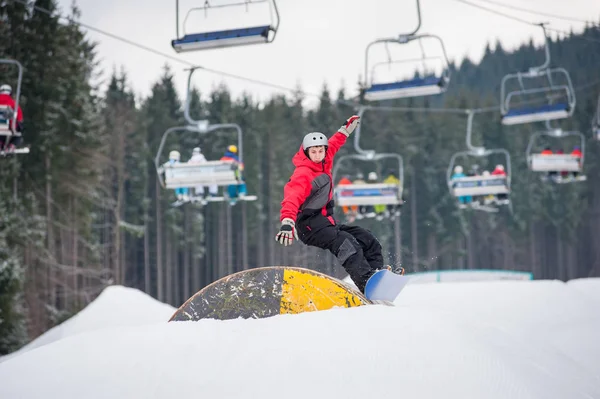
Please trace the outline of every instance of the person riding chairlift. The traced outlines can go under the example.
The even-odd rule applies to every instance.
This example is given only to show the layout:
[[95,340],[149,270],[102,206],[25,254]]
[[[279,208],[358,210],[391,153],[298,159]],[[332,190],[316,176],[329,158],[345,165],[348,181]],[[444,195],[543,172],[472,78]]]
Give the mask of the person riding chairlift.
[[[354,221],[358,212],[358,206],[354,205],[350,206],[342,206],[342,210],[347,219],[350,223]],[[352,181],[350,179],[350,175],[345,175],[338,181],[338,186],[348,185],[352,185]]]
[[[571,153],[571,155],[578,157],[578,164],[581,169],[581,165],[583,154],[580,147],[576,145]],[[575,171],[577,172],[572,172],[572,175],[575,180],[578,177],[579,173],[579,172]]]
[[224,155],[221,159],[221,161],[234,161],[238,166],[236,173],[236,177],[239,182],[238,184],[228,185],[227,190],[231,205],[235,205],[238,198],[246,196],[246,186],[245,179],[243,173],[244,165],[240,161],[238,154],[238,149],[236,145],[229,145]]
[[[12,136],[7,144],[8,151],[13,150],[21,145],[22,141],[23,125],[23,113],[20,105],[17,110],[17,121],[16,128],[12,126],[12,122],[13,118],[12,115],[6,115],[9,119],[9,128],[13,133],[17,132],[22,134],[19,136]],[[0,105],[7,106],[15,113],[15,101],[12,97],[12,89],[10,85],[4,84],[0,86]],[[7,136],[0,135],[0,150],[4,148],[5,144],[5,137]]]

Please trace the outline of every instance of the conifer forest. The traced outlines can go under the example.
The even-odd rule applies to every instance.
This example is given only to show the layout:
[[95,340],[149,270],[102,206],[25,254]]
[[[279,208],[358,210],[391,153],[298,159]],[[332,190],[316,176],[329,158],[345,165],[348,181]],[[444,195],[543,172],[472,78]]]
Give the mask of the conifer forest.
[[[274,240],[280,225],[279,212],[283,189],[293,170],[291,160],[307,132],[318,131],[330,136],[357,110],[358,101],[345,92],[331,92],[324,81],[318,106],[306,109],[301,86],[295,95],[280,94],[260,104],[248,96],[233,97],[224,85],[211,92],[191,91],[190,112],[193,117],[216,123],[237,123],[243,131],[243,163],[248,194],[257,195],[257,201],[241,201],[231,207],[228,202],[174,204],[176,192],[162,188],[158,181],[154,161],[162,136],[168,128],[187,125],[183,110],[187,93],[177,92],[173,79],[181,70],[166,62],[162,74],[148,84],[152,94],[141,99],[132,92],[126,64],[109,71],[100,69],[96,46],[77,22],[81,15],[76,6],[62,12],[71,16],[67,24],[54,12],[48,14],[20,2],[0,1],[0,58],[17,60],[24,66],[20,103],[24,114],[23,137],[31,153],[0,158],[0,355],[9,353],[75,313],[95,298],[108,285],[117,284],[138,288],[161,301],[178,306],[205,285],[239,270],[272,265],[293,265],[315,269],[340,278],[346,275],[333,255],[325,251],[299,244],[284,248]],[[585,137],[585,181],[572,184],[549,184],[527,168],[526,150],[532,133],[546,129],[542,122],[508,126],[500,123],[500,83],[505,75],[544,63],[544,48],[528,43],[513,51],[505,51],[499,43],[490,43],[480,63],[450,61],[451,80],[446,94],[384,101],[385,109],[366,109],[361,120],[361,147],[403,156],[403,205],[399,219],[365,219],[354,222],[371,230],[380,239],[387,262],[405,267],[407,273],[451,269],[493,269],[532,272],[535,279],[568,279],[600,276],[600,143],[592,133],[592,122],[598,107],[600,88],[600,29],[591,25],[581,33],[555,36],[549,42],[553,65],[565,68],[570,73],[577,101],[573,115],[554,124],[565,130],[582,132]],[[493,213],[460,209],[447,187],[447,172],[452,154],[465,150],[468,113],[414,111],[415,109],[488,109],[473,115],[472,142],[490,149],[507,149],[511,162],[511,209]],[[170,134],[163,151],[163,163],[169,150],[179,150],[182,160],[188,160],[198,145],[208,160],[218,160],[230,144],[238,144],[234,129],[211,135]],[[348,174],[376,172],[383,177],[389,169],[388,164],[356,163],[348,166]],[[0,63],[0,82],[17,86],[17,70]],[[58,10],[54,0],[38,0],[31,3],[48,10]],[[352,136],[336,157],[353,154]],[[570,152],[574,144],[567,141],[564,152]],[[482,163],[481,168],[492,170],[495,165]],[[342,211],[336,208],[336,218],[343,219]]]

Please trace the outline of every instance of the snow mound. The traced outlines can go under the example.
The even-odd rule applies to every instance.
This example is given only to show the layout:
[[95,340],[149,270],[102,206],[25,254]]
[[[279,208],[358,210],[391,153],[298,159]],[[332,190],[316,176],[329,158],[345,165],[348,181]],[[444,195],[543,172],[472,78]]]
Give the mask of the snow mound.
[[394,307],[368,306],[291,315],[280,315],[265,319],[156,323],[102,329],[67,337],[0,364],[0,398],[38,398],[50,396],[62,398],[161,398],[208,397],[231,398],[289,398],[326,397],[395,399],[399,397],[439,398],[583,398],[600,397],[600,345],[596,335],[600,328],[600,315],[595,302],[581,293],[576,285],[553,281],[500,281],[441,284],[415,284],[406,287]]
[[141,325],[149,323],[168,320],[175,310],[172,306],[163,303],[136,289],[116,285],[106,287],[98,297],[82,310],[71,318],[49,330],[19,350],[7,356],[2,357],[0,361],[5,361],[12,357],[70,336],[99,329]]
[[567,284],[572,287],[579,292],[589,300],[593,301],[597,307],[600,307],[600,278],[582,278],[568,281]]

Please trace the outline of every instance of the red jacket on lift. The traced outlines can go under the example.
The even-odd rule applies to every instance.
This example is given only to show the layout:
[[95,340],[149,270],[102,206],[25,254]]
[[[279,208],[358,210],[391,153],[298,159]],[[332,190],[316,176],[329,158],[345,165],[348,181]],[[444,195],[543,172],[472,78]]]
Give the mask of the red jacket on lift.
[[491,175],[506,175],[506,172],[504,170],[498,168],[494,169],[491,173]]
[[[15,106],[15,102],[14,100],[10,95],[6,94],[0,94],[0,105],[4,105],[9,106],[13,109],[14,112]],[[18,123],[23,121],[23,116],[22,111],[20,105],[17,111],[17,119]]]
[[329,204],[333,197],[332,174],[333,161],[336,153],[346,141],[347,137],[343,133],[337,132],[328,140],[328,145],[325,157],[322,162],[316,163],[309,159],[301,146],[297,153],[293,157],[292,162],[296,168],[285,187],[280,215],[280,219],[289,218],[295,221],[304,212],[309,213],[311,209],[320,209],[320,213],[328,219],[332,225],[336,225]]

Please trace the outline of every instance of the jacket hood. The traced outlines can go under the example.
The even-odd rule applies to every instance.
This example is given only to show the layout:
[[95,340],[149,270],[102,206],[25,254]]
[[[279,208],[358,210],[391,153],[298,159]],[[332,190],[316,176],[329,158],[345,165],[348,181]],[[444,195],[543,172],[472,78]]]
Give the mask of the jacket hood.
[[295,167],[299,167],[303,166],[308,168],[316,172],[323,172],[323,166],[322,166],[326,159],[326,156],[322,162],[316,163],[310,160],[304,152],[304,151],[301,145],[299,149],[293,158],[292,161]]

